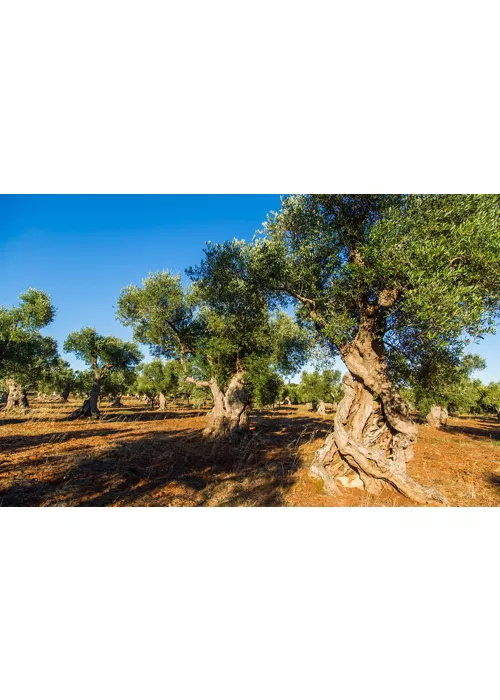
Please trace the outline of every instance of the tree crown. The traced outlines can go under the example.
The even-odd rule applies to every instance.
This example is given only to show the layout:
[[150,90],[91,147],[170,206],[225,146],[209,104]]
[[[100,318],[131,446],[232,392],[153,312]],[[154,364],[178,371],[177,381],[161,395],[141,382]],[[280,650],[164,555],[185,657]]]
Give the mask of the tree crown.
[[314,330],[332,351],[347,352],[363,321],[369,316],[376,319],[376,334],[383,338],[387,354],[398,351],[408,358],[424,347],[462,349],[468,337],[479,337],[484,333],[493,331],[498,317],[500,296],[500,195],[295,195],[283,199],[281,211],[269,215],[264,230],[257,235],[251,250],[253,275],[276,303],[284,303],[290,296],[297,305],[298,318]]
[[136,343],[124,341],[113,336],[103,336],[97,333],[94,328],[87,327],[69,334],[64,344],[64,352],[72,353],[91,367],[94,373],[102,376],[107,372],[119,370],[131,373],[143,357]]

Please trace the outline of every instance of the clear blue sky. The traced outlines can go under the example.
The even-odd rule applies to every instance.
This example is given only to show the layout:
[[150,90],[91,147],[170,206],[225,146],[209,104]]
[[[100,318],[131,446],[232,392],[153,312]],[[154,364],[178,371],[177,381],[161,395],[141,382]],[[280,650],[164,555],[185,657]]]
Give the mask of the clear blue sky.
[[[206,241],[220,242],[235,237],[249,240],[264,220],[268,210],[279,208],[279,195],[176,195],[154,196],[104,195],[87,196],[69,195],[0,196],[0,305],[10,306],[17,303],[18,294],[31,286],[49,292],[57,311],[56,320],[45,330],[57,339],[60,351],[68,333],[84,326],[95,326],[100,333],[130,338],[132,333],[116,321],[114,308],[119,291],[128,284],[139,283],[149,272],[164,269],[183,273],[186,267],[199,262]],[[470,348],[488,361],[488,370],[477,374],[485,381],[500,380],[500,336],[496,335]],[[72,356],[65,356],[75,368],[83,366]]]

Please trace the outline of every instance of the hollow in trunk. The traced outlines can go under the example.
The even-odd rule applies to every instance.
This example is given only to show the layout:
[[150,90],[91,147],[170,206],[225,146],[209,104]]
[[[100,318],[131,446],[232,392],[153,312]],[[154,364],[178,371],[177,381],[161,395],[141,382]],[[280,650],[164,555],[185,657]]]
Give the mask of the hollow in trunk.
[[18,383],[12,379],[8,379],[6,383],[8,388],[7,402],[4,411],[27,411],[29,408],[29,404],[26,390]]

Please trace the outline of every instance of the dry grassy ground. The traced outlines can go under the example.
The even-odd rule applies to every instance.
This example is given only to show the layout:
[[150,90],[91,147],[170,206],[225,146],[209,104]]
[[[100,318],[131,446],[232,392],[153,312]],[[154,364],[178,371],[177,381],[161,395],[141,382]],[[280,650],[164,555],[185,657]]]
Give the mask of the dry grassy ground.
[[[199,411],[175,408],[163,412],[149,410],[137,401],[127,400],[125,409],[104,408],[101,421],[80,420],[69,422],[65,418],[79,403],[44,403],[35,401],[29,415],[0,415],[0,506],[352,506],[408,506],[413,504],[389,489],[376,499],[354,489],[338,500],[323,494],[318,484],[307,477],[307,467],[331,424],[331,417],[320,418],[302,408],[289,407],[274,411],[256,411],[252,419],[251,438],[239,445],[212,444],[202,440],[200,434],[206,419]],[[415,479],[439,489],[453,506],[500,506],[500,425],[492,418],[469,419],[453,419],[445,431],[422,426],[414,460],[408,469]]]

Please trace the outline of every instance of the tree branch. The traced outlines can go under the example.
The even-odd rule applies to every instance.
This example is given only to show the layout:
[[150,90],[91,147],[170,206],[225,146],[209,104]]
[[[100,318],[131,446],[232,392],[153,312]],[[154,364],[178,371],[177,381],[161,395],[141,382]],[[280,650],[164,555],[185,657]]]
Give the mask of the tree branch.
[[197,380],[191,377],[186,377],[185,380],[186,382],[194,384],[195,386],[202,387],[210,387],[210,382],[203,380]]

